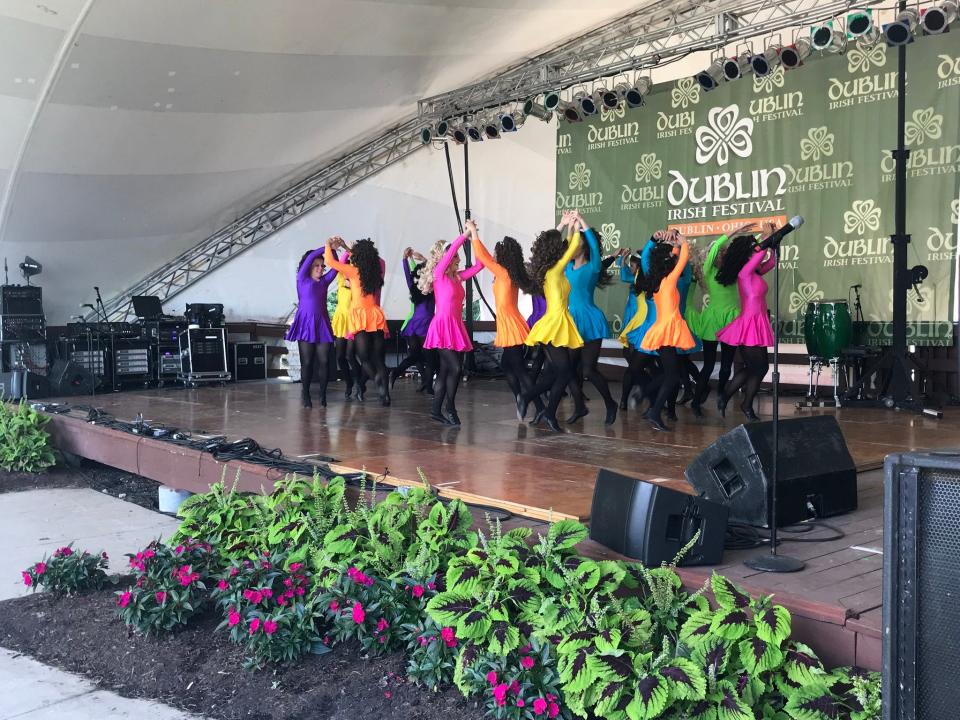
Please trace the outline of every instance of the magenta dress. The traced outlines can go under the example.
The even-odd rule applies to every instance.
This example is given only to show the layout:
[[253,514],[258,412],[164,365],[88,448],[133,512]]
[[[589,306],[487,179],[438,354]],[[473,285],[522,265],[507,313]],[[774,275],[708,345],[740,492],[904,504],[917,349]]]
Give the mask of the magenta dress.
[[738,286],[741,308],[740,315],[717,333],[717,340],[732,346],[763,347],[774,346],[774,337],[766,301],[768,286],[762,275],[773,269],[777,256],[771,252],[765,260],[766,253],[758,249],[738,274]]
[[465,294],[463,282],[471,278],[483,269],[483,265],[479,262],[452,278],[447,275],[447,270],[466,239],[466,235],[460,235],[452,244],[434,270],[433,292],[435,300],[435,314],[429,325],[424,343],[424,349],[447,349],[465,352],[473,348],[462,317]]

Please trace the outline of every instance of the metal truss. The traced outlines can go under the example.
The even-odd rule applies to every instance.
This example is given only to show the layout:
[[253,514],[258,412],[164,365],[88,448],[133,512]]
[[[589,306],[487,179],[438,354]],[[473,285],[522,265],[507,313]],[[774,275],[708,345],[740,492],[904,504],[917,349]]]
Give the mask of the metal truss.
[[165,302],[250,247],[267,238],[303,214],[330,201],[339,194],[423,147],[418,131],[428,122],[467,116],[527,99],[547,91],[557,91],[630,71],[648,69],[696,51],[714,49],[829,19],[852,9],[880,5],[880,0],[856,1],[825,0],[658,0],[533,58],[520,63],[476,83],[418,102],[418,115],[361,144],[196,245],[105,303],[110,320],[124,320],[132,316],[133,295],[157,295]]

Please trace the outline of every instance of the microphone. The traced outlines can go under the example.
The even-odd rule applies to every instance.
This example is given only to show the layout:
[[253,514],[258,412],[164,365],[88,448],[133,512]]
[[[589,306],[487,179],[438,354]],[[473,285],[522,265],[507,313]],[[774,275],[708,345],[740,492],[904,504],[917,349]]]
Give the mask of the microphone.
[[772,248],[777,248],[784,237],[804,224],[804,217],[797,215],[790,219],[787,224],[776,231],[770,236],[762,241],[759,249],[764,250]]

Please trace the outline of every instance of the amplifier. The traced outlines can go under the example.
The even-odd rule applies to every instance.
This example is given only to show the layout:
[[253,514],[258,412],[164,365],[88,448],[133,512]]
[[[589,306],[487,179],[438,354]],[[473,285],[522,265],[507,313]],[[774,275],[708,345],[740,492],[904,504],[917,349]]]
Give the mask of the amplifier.
[[0,289],[0,315],[43,315],[42,302],[42,288],[37,286],[3,285]]
[[162,344],[178,346],[179,342],[179,335],[185,332],[188,326],[184,319],[160,319],[158,320],[147,320],[142,323],[142,338]]
[[224,326],[224,319],[223,304],[217,303],[194,303],[192,304],[187,304],[184,315],[189,324],[193,325],[197,325],[202,328],[219,328]]
[[156,345],[156,364],[158,376],[158,380],[173,379],[181,372],[181,359],[179,345]]
[[65,357],[70,361],[82,367],[98,378],[102,378],[104,374],[106,352],[102,350],[73,350]]
[[46,337],[45,332],[45,320],[43,314],[29,315],[6,315],[0,316],[0,341],[7,342],[11,341],[44,342]]
[[124,347],[115,348],[115,376],[119,378],[125,376],[148,376],[150,372],[150,349],[148,344],[144,342],[142,346]]
[[48,364],[47,347],[45,343],[24,343],[12,343],[7,346],[3,359],[4,371],[27,370],[38,375],[46,375],[48,370]]
[[140,326],[136,324],[124,322],[101,322],[97,324],[97,331],[102,335],[112,335],[116,338],[123,339],[138,339],[141,334]]
[[230,371],[235,381],[265,380],[267,376],[266,357],[266,345],[262,342],[239,342],[230,344],[230,352],[228,357],[230,364]]
[[216,379],[229,379],[226,354],[226,331],[222,328],[189,328],[187,332],[180,335],[179,344],[181,359],[181,375],[198,379],[205,376]]

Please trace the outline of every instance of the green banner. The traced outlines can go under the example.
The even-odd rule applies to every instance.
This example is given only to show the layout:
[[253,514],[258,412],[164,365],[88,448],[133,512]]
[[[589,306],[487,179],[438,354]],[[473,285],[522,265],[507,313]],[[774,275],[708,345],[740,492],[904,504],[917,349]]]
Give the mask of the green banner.
[[[854,286],[859,284],[865,323],[857,328],[861,344],[884,345],[891,341],[894,208],[894,162],[889,151],[896,146],[897,50],[883,45],[852,47],[843,55],[812,59],[793,71],[781,67],[764,78],[749,75],[706,93],[689,77],[657,89],[642,108],[606,111],[581,123],[559,123],[556,212],[575,207],[601,232],[606,253],[623,247],[640,248],[655,229],[677,226],[699,248],[742,221],[803,215],[807,223],[783,242],[781,257],[781,329],[783,341],[803,343],[803,317],[809,300],[848,299],[853,315]],[[907,230],[913,237],[908,249],[908,266],[926,265],[930,275],[908,299],[908,343],[919,345],[952,344],[960,195],[960,48],[957,32],[920,39],[908,46],[906,137],[909,149]],[[620,331],[627,290],[623,283],[597,295],[615,333]],[[697,307],[710,299],[694,296]]]

